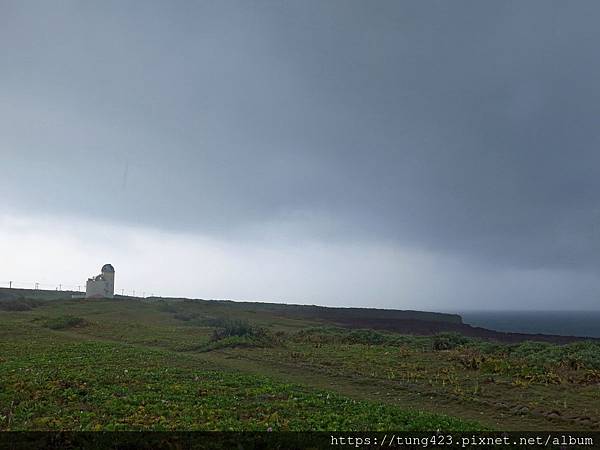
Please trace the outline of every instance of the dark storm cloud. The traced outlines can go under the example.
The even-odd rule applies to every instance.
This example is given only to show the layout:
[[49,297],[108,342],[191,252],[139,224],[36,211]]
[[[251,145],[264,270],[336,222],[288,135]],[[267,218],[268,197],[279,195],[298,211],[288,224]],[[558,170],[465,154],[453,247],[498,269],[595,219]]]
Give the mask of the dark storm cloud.
[[317,237],[385,241],[475,258],[481,262],[531,268],[554,267],[597,269],[600,263],[600,126],[599,4],[595,2],[375,2],[323,1],[279,2],[2,2],[0,8],[0,95],[2,190],[12,208],[81,215],[205,233],[237,235],[261,228],[261,223],[298,222],[293,233]]

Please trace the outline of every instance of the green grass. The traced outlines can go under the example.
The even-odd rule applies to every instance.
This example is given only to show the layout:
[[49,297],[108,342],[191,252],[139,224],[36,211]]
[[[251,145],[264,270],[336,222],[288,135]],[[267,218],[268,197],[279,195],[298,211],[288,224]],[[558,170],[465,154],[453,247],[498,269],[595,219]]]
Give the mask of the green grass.
[[444,416],[408,411],[389,405],[354,400],[334,393],[311,389],[293,384],[276,382],[266,377],[206,367],[187,357],[160,350],[143,349],[135,346],[98,342],[57,342],[49,336],[38,335],[35,346],[2,344],[2,363],[0,367],[0,430],[266,430],[270,427],[274,430],[424,430],[441,428],[447,430],[468,430],[482,428],[476,424]]
[[87,323],[83,318],[70,315],[64,315],[62,316],[49,318],[42,320],[42,325],[47,328],[54,330],[59,330],[83,326]]
[[592,430],[600,428],[600,348],[597,342],[582,342],[561,346],[534,342],[511,345],[482,341],[453,334],[410,336],[385,331],[345,329],[323,319],[313,320],[265,307],[230,302],[49,299],[31,302],[31,308],[0,310],[0,430],[82,429],[157,430],[260,430],[269,428],[287,430],[475,430],[485,428],[508,430]]
[[28,311],[43,305],[44,301],[36,299],[31,299],[20,297],[15,297],[13,298],[0,298],[0,311]]

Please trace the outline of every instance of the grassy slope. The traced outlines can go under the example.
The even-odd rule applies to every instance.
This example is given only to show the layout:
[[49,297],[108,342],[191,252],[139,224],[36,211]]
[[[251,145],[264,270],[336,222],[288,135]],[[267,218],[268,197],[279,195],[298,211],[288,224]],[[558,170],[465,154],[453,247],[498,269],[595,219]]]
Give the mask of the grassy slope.
[[[56,300],[30,310],[0,313],[0,429],[102,428],[255,429],[477,429],[476,420],[488,427],[504,429],[597,429],[600,412],[600,349],[593,344],[574,344],[568,347],[545,345],[497,346],[471,341],[443,350],[448,342],[427,337],[407,337],[389,333],[367,333],[322,327],[326,322],[282,315],[274,310],[224,302],[165,302]],[[236,317],[268,329],[276,337],[272,345],[204,351],[214,329],[209,320],[222,317]],[[460,419],[424,414],[418,411],[442,412]],[[85,320],[64,320],[66,314]]]
[[[193,354],[177,352],[177,348],[199,340],[207,340],[207,331],[174,325],[167,314],[154,306],[138,303],[57,301],[30,311],[0,312],[0,430],[51,429],[96,430],[138,429],[223,430],[331,430],[383,430],[388,429],[423,430],[430,429],[463,430],[480,428],[478,424],[439,415],[407,411],[397,405],[357,400],[331,392],[273,379],[253,373],[246,373],[198,358]],[[64,320],[63,312],[77,312],[85,321]]]

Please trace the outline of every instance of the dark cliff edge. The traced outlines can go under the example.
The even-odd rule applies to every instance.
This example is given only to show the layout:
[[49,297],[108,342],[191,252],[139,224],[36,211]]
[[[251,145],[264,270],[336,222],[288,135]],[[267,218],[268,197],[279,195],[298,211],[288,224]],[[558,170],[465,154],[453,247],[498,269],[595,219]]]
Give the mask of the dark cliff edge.
[[459,325],[463,323],[462,317],[458,314],[453,314],[423,311],[346,307],[327,307],[323,306],[269,303],[243,302],[231,302],[231,304],[246,309],[250,306],[252,310],[267,312],[278,315],[292,318],[317,319],[330,321],[377,320],[415,320],[439,323],[441,322]]
[[579,341],[593,341],[600,342],[599,338],[575,336],[570,336],[543,334],[535,334],[508,332],[498,331],[469,325],[462,323],[458,324],[454,323],[416,320],[365,319],[352,321],[353,320],[343,320],[337,319],[336,321],[339,325],[351,328],[366,328],[391,331],[405,334],[424,335],[431,335],[450,332],[457,333],[470,337],[507,343],[517,343],[525,341],[539,341],[557,344],[566,344]]

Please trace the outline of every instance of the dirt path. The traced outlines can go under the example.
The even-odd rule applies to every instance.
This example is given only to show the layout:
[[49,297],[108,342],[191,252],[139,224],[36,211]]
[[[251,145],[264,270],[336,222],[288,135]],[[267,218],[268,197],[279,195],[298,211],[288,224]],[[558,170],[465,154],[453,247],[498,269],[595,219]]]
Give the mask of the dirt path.
[[589,427],[581,426],[569,420],[559,418],[553,419],[528,413],[516,415],[507,410],[490,405],[471,402],[420,390],[418,385],[413,389],[401,386],[396,383],[353,378],[341,374],[334,376],[272,361],[254,360],[244,356],[234,355],[216,351],[192,355],[194,357],[233,369],[272,377],[280,380],[333,391],[358,400],[368,400],[399,405],[408,410],[424,411],[434,413],[441,413],[465,419],[475,420],[492,428],[504,431],[590,431]]
[[88,340],[99,340],[147,349],[160,349],[179,357],[183,356],[202,363],[203,368],[232,370],[270,377],[277,380],[335,392],[354,399],[389,403],[400,406],[407,410],[441,413],[451,416],[477,421],[494,429],[505,431],[590,431],[590,428],[559,417],[552,419],[530,413],[515,415],[508,410],[491,405],[464,400],[433,392],[426,392],[423,386],[406,387],[397,383],[347,376],[342,373],[334,375],[295,365],[261,359],[254,359],[245,355],[233,354],[223,351],[215,351],[202,353],[178,352],[161,347],[127,343],[114,339],[97,337],[74,332],[66,332],[73,338]]

